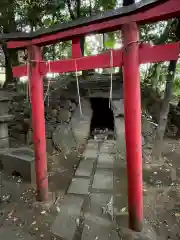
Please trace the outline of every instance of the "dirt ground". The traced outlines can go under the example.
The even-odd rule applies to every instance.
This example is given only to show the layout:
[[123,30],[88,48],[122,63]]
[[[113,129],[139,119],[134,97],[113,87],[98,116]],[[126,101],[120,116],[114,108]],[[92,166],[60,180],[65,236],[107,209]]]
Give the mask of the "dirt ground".
[[180,164],[179,160],[180,152],[180,146],[177,140],[168,139],[164,139],[162,161],[156,162],[151,162],[151,151],[152,147],[151,144],[147,144],[144,150],[144,163],[143,168],[144,190],[143,188],[144,196],[144,211],[145,219],[152,225],[156,232],[158,239],[174,239],[172,240],[180,239],[180,231],[179,227],[180,215]]
[[[6,176],[2,171],[0,177],[1,181],[0,186],[1,195],[0,208],[0,233],[1,239],[37,239],[58,240],[58,237],[53,235],[50,231],[51,224],[58,212],[59,211],[56,205],[57,199],[63,198],[71,180],[80,158],[80,154],[75,152],[68,158],[68,162],[62,155],[59,154],[49,157],[49,177],[50,201],[45,204],[38,203],[35,199],[36,195],[33,187],[26,184],[17,176]],[[148,229],[144,229],[145,233],[142,238],[138,237],[133,239],[160,239],[161,240],[171,239],[175,240],[180,238],[180,227],[179,229],[180,220],[180,146],[177,140],[165,139],[163,147],[163,154],[162,161],[156,162],[152,162],[151,157],[152,144],[146,143],[144,147],[143,162],[143,176],[144,182],[143,186],[144,204],[144,220]],[[124,236],[119,239],[129,239]],[[125,225],[127,225],[127,218],[123,221],[126,221]],[[147,236],[145,232],[149,232]]]

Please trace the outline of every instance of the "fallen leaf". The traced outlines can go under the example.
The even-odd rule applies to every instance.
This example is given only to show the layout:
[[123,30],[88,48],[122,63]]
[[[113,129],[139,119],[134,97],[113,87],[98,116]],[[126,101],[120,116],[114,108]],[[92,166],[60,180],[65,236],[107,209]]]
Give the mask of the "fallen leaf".
[[180,217],[180,213],[176,213],[174,214],[176,217]]

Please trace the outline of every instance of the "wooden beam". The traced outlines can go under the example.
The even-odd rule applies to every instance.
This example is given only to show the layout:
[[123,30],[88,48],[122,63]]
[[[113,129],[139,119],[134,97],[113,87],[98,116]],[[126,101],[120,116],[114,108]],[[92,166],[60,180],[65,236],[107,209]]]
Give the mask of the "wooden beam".
[[178,59],[179,53],[179,44],[177,41],[176,43],[172,43],[161,45],[151,46],[153,45],[148,44],[144,44],[140,45],[140,64],[150,63],[159,62],[163,62],[167,61],[174,60]]
[[[106,68],[110,67],[110,52],[104,52],[106,53],[96,55],[94,56],[89,56],[78,58],[76,58],[77,68],[78,71],[93,69],[100,68]],[[68,59],[66,60],[58,60],[54,62],[52,60],[49,64],[52,72],[57,73],[71,72],[75,72],[75,63],[74,59]],[[13,73],[14,77],[19,77],[28,75],[27,74],[27,67],[28,66],[24,65],[23,66],[19,66],[13,67]],[[114,66],[122,66],[122,50],[113,50],[113,58]],[[49,67],[46,62],[40,62],[39,65],[40,75],[44,75],[48,72],[49,68]]]
[[169,0],[161,4],[152,6],[152,8],[148,9],[143,9],[143,11],[136,12],[131,14],[132,15],[118,17],[114,19],[104,19],[98,22],[90,23],[86,26],[76,26],[72,28],[54,33],[50,33],[47,35],[40,35],[35,38],[31,40],[19,41],[8,41],[8,48],[19,48],[26,47],[30,45],[45,45],[53,43],[60,41],[69,40],[75,37],[83,36],[89,34],[101,32],[107,32],[117,30],[119,30],[123,24],[126,24],[131,22],[135,22],[138,24],[143,24],[150,23],[162,20],[167,20],[167,19],[180,16],[180,7],[179,0]]
[[[153,46],[146,44],[140,44],[140,51],[139,62],[140,64],[158,62],[162,62],[167,61],[174,60],[178,59],[179,51],[179,42],[173,43],[163,45]],[[77,66],[78,71],[94,69],[99,68],[110,68],[110,55],[111,57],[110,51],[102,54],[99,54],[95,56],[89,56],[78,58],[76,58]],[[68,59],[66,60],[51,61],[49,64],[52,72],[57,73],[71,72],[75,72],[75,63],[74,59]],[[113,50],[113,63],[114,67],[119,67],[123,65],[123,52],[122,48],[117,50]],[[27,75],[27,65],[22,65],[24,66],[19,66],[13,67],[13,73],[14,77],[21,77]],[[49,70],[49,67],[46,62],[39,62],[39,70],[41,75],[47,74]]]

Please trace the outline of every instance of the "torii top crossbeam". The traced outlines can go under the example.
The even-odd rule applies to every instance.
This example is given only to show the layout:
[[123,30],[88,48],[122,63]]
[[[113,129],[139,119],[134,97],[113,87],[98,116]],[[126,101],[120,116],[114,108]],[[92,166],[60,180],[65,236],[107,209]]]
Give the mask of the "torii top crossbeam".
[[[144,63],[177,60],[179,55],[179,43],[174,43],[156,46],[140,43],[138,25],[143,24],[150,23],[180,16],[180,0],[145,0],[138,3],[109,12],[102,15],[79,20],[63,25],[57,25],[53,28],[40,30],[34,33],[27,34],[23,33],[19,33],[5,34],[0,36],[1,41],[6,42],[8,48],[18,49],[23,48],[28,48],[28,65],[13,67],[13,73],[15,77],[20,77],[29,74],[30,90],[32,110],[32,120],[34,139],[36,162],[36,177],[38,197],[42,200],[47,200],[48,196],[48,185],[46,155],[46,146],[44,116],[44,110],[43,89],[42,76],[48,72],[50,66],[51,72],[59,73],[100,68],[112,67],[111,63],[113,62],[113,67],[118,66],[123,66],[123,77],[125,120],[126,155],[128,175],[128,200],[129,222],[130,228],[140,232],[142,228],[143,216],[142,185],[142,162],[141,127],[141,109],[140,86],[139,64]],[[113,31],[122,29],[123,43],[123,48],[118,50],[113,50],[94,56],[89,56],[83,57],[81,53],[80,42],[79,38],[91,33],[97,33]],[[72,40],[72,58],[48,63],[42,60],[41,55],[41,46],[67,40]]]
[[33,44],[44,45],[50,44],[59,41],[70,40],[74,37],[80,36],[93,33],[101,32],[105,32],[119,30],[122,25],[133,21],[139,24],[145,24],[155,22],[161,20],[167,20],[168,18],[175,17],[179,16],[180,10],[179,0],[145,0],[138,3],[125,7],[119,8],[115,10],[99,15],[73,21],[69,23],[55,25],[54,27],[46,29],[42,29],[36,32],[29,33],[15,33],[5,34],[1,36],[1,39],[9,40],[8,48],[17,48],[26,47]]
[[[114,10],[101,15],[83,19],[81,19],[65,24],[56,25],[52,28],[39,30],[39,31],[31,33],[16,33],[4,34],[0,36],[0,39],[7,42],[8,48],[26,48],[33,45],[42,46],[60,41],[68,40],[72,40],[72,59],[65,60],[61,61],[61,60],[49,63],[52,72],[60,73],[67,72],[71,72],[76,70],[75,68],[73,58],[77,59],[77,71],[99,68],[105,68],[110,67],[110,56],[107,52],[96,56],[82,57],[81,52],[79,48],[78,39],[80,36],[84,36],[91,33],[105,32],[119,30],[123,25],[131,22],[135,22],[138,24],[143,24],[155,22],[161,20],[165,20],[169,18],[180,16],[180,7],[179,0],[145,0],[135,4]],[[172,60],[176,59],[179,51],[179,47],[178,43],[173,43],[168,45],[156,46],[141,45],[140,58],[140,63],[155,62]],[[113,50],[113,67],[122,66],[122,50]],[[25,65],[12,68],[15,77],[19,77],[27,75],[27,68]],[[45,75],[49,70],[49,68],[45,62],[40,62],[40,74]]]

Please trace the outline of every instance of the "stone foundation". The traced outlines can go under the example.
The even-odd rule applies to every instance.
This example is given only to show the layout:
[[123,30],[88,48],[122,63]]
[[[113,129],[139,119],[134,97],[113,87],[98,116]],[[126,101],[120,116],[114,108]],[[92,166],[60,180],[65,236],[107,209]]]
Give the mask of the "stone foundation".
[[[90,135],[90,126],[93,113],[91,107],[90,98],[98,97],[109,98],[109,76],[99,75],[94,75],[84,81],[80,78],[80,87],[82,110],[82,116],[80,113],[77,94],[76,83],[75,79],[69,82],[65,88],[62,82],[56,82],[51,88],[49,99],[46,100],[45,106],[46,141],[48,154],[51,154],[55,151],[60,151],[65,155],[69,154],[74,149],[85,144]],[[31,112],[30,103],[26,100],[26,96],[21,95],[18,93],[13,97],[11,104],[10,113],[15,116],[13,123],[9,125],[9,131],[11,139],[10,147],[15,147],[21,145],[33,145],[32,139]],[[119,131],[122,131],[122,127],[119,121],[123,121],[123,102],[119,100],[122,96],[122,84],[118,76],[114,76],[112,109],[114,116],[114,126],[115,136],[117,140],[117,146],[121,145]],[[49,107],[47,104],[48,100],[49,100]],[[96,78],[98,78],[98,85],[96,79]]]
[[[82,111],[82,116],[80,113],[80,109],[77,101],[72,100],[63,98],[57,95],[52,95],[50,101],[50,106],[45,106],[46,133],[47,152],[51,155],[55,149],[56,150],[63,152],[65,156],[78,146],[85,144],[88,139],[90,135],[90,126],[93,112],[91,108],[90,99],[86,97],[81,99]],[[11,108],[11,112],[15,117],[13,123],[9,127],[10,134],[12,142],[13,140],[23,145],[32,145],[33,143],[32,138],[31,117],[31,112],[29,103],[24,99],[19,98],[18,105],[16,100],[15,102],[16,97],[14,97]],[[122,121],[122,109],[117,108],[122,105],[120,100],[115,100],[112,105],[112,108],[114,116],[115,136],[117,140],[117,146],[121,145],[119,138],[119,131],[122,131],[122,124],[118,123]],[[121,114],[118,114],[120,110]]]

